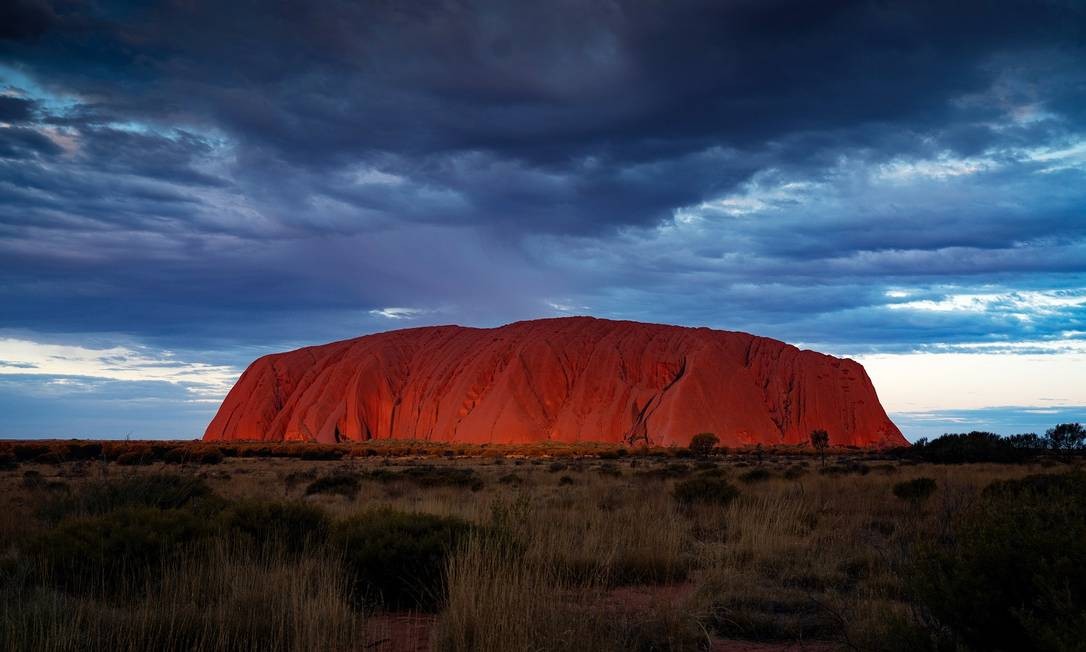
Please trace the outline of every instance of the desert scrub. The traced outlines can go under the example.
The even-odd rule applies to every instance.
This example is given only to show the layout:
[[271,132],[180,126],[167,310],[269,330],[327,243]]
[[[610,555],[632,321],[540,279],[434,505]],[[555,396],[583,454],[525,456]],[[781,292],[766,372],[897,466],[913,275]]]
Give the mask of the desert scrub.
[[284,652],[315,650],[334,652],[362,649],[363,615],[351,607],[340,560],[331,549],[300,559],[253,553],[219,543],[195,555],[185,554],[158,567],[155,581],[134,592],[106,599],[86,592],[71,593],[32,584],[33,577],[14,578],[0,587],[0,649],[16,652],[57,652],[73,650],[92,652],[142,652],[146,650],[222,650]]
[[347,472],[339,472],[318,479],[310,483],[305,490],[305,495],[323,494],[340,495],[352,500],[356,497],[361,487],[360,478],[358,474]]
[[699,475],[676,483],[672,495],[681,506],[689,506],[697,504],[728,505],[740,495],[738,489],[722,477],[716,477],[709,475]]
[[958,643],[972,649],[1003,650],[1079,650],[1086,639],[1086,475],[1078,471],[1070,474],[1030,476],[1023,479],[995,482],[984,491],[980,499],[960,516],[947,539],[920,542],[910,573],[910,583],[915,595],[940,627],[949,630]]
[[46,567],[53,583],[72,591],[92,592],[99,588],[110,594],[138,588],[164,560],[176,558],[186,546],[206,537],[212,532],[205,521],[189,511],[176,509],[161,510],[148,507],[126,507],[105,514],[65,518],[55,527],[40,534],[30,541],[29,549]]
[[762,467],[756,467],[739,475],[739,480],[745,483],[756,483],[765,481],[771,478],[772,474],[769,470]]
[[310,545],[323,542],[331,525],[328,516],[319,507],[299,502],[274,502],[255,499],[247,499],[239,502],[226,509],[221,516],[221,521],[226,531],[244,539],[247,545],[268,546],[282,546],[285,551],[291,553],[300,553]]
[[913,505],[919,505],[923,503],[933,494],[936,489],[936,483],[934,479],[926,477],[921,477],[908,481],[897,483],[893,486],[892,491],[896,497]]
[[601,584],[573,585],[564,580],[561,567],[551,564],[525,564],[518,551],[491,537],[471,536],[450,559],[447,571],[448,601],[439,618],[434,649],[445,652],[473,652],[477,650],[526,650],[576,652],[587,650],[606,652],[664,650],[703,650],[706,640],[698,621],[700,609],[686,601],[654,601],[637,611],[617,607]]
[[381,604],[388,608],[433,610],[439,606],[444,595],[444,573],[446,560],[450,552],[474,528],[467,522],[457,518],[382,509],[363,513],[337,523],[333,529],[332,542],[336,548],[343,551],[345,563],[352,582],[352,594],[363,601]]
[[203,510],[213,510],[221,506],[221,500],[214,496],[206,482],[197,477],[168,474],[157,474],[88,483],[70,494],[48,501],[39,509],[39,515],[48,522],[55,523],[68,516],[103,514],[117,509],[129,507],[146,507],[156,509],[171,509],[186,508]]
[[453,487],[469,488],[475,491],[482,489],[484,482],[472,468],[442,467],[428,465],[410,466],[398,472],[380,469],[371,472],[367,478],[381,482],[407,481],[420,488]]

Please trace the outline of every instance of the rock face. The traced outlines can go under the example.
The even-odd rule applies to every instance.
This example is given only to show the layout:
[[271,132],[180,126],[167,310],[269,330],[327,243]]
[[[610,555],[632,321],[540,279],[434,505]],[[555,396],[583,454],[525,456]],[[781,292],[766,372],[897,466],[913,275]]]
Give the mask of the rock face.
[[723,445],[806,443],[813,428],[828,430],[832,445],[883,446],[907,443],[883,410],[870,380],[860,364],[743,333],[577,317],[520,322],[492,329],[443,326],[398,330],[262,357],[251,364],[230,392],[204,434],[204,440],[306,440],[324,442],[376,439],[417,439],[471,443],[506,443],[598,441],[633,444],[686,445],[697,432],[717,433]]

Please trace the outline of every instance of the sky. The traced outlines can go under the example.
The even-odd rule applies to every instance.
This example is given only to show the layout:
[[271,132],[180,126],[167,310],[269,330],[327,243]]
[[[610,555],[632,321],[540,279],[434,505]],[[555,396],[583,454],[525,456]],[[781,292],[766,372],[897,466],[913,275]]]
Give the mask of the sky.
[[0,11],[0,437],[199,437],[241,369],[261,354],[396,328],[434,324],[494,326],[516,320],[576,314],[747,331],[864,363],[888,412],[910,439],[958,431],[1038,432],[1063,421],[1086,421],[1086,4],[1077,0],[919,2],[773,0],[557,2],[402,2],[7,0]]

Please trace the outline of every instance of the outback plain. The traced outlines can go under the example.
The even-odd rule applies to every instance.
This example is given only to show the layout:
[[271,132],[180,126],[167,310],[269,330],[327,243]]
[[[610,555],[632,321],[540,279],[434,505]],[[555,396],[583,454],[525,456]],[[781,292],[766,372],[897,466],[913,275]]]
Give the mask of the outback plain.
[[13,650],[788,650],[1082,649],[1086,484],[1082,456],[973,432],[895,450],[812,449],[626,448],[598,445],[466,446],[384,441],[345,445],[167,442],[10,442],[0,445],[0,647]]

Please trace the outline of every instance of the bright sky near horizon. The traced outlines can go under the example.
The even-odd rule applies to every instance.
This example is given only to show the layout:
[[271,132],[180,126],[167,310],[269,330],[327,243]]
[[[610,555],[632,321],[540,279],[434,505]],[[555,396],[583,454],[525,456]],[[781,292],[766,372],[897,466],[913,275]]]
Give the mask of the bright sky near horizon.
[[393,328],[443,323],[490,327],[514,320],[577,314],[753,332],[863,362],[887,410],[910,438],[977,428],[999,432],[1040,431],[1060,421],[1086,421],[1086,45],[1086,5],[1059,0],[823,4],[792,0],[650,3],[510,2],[318,4],[289,0],[270,10],[238,2],[75,3],[17,0],[0,8],[0,306],[0,436],[198,437],[239,371],[261,354]]

